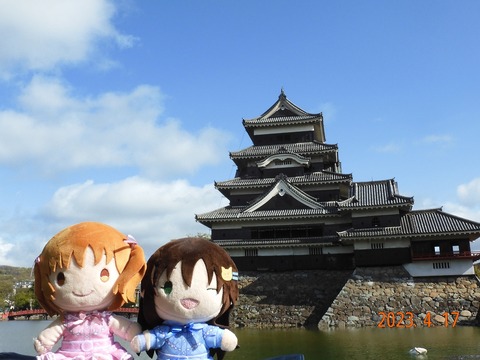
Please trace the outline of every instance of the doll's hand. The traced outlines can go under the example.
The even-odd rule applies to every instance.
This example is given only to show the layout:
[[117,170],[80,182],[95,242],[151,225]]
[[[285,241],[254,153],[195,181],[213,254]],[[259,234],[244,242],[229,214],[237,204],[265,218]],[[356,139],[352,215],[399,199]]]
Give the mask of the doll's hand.
[[45,347],[43,343],[37,338],[35,338],[34,341],[34,347],[37,353],[40,355],[44,354],[50,351],[51,349],[52,348]]
[[150,336],[150,332],[146,331],[142,334],[141,334],[134,336],[130,343],[131,349],[137,354],[144,350],[148,351],[151,347]]
[[140,324],[131,321],[121,316],[113,315],[110,319],[109,327],[112,332],[122,338],[130,342],[135,335],[141,334],[142,330]]
[[234,333],[227,329],[225,329],[222,338],[221,345],[221,349],[225,351],[233,351],[237,347],[238,341],[237,337]]
[[141,335],[138,335],[133,337],[130,343],[130,346],[133,351],[134,352],[138,354],[144,349],[141,349],[139,337]]
[[57,343],[62,336],[64,328],[62,322],[59,318],[53,322],[45,329],[39,334],[38,338],[34,339],[34,347],[38,354],[43,354],[47,352],[51,351],[52,347]]

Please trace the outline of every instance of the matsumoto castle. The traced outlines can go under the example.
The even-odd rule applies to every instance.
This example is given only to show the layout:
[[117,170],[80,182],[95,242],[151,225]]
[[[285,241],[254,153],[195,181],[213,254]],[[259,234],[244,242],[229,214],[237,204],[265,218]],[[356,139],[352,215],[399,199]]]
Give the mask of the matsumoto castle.
[[211,228],[211,239],[228,251],[240,270],[262,270],[271,271],[321,269],[351,269],[358,267],[401,265],[414,277],[435,276],[474,275],[473,262],[480,258],[480,254],[471,251],[471,242],[480,236],[480,224],[445,212],[441,208],[420,210],[413,210],[414,198],[399,194],[397,183],[394,179],[356,182],[351,174],[343,174],[337,145],[326,143],[322,113],[308,113],[290,101],[282,90],[277,101],[260,116],[243,120],[243,125],[254,145],[229,154],[237,168],[235,178],[215,183],[215,187],[230,201],[228,206],[195,216],[197,221]]

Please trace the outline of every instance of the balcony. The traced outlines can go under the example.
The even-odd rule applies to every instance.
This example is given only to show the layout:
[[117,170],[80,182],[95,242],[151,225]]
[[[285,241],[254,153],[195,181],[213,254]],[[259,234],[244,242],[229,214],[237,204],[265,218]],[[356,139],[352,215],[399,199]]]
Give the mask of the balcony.
[[457,251],[459,252],[441,253],[412,253],[412,261],[433,260],[459,260],[470,259],[473,261],[480,260],[480,251],[462,251],[464,252]]

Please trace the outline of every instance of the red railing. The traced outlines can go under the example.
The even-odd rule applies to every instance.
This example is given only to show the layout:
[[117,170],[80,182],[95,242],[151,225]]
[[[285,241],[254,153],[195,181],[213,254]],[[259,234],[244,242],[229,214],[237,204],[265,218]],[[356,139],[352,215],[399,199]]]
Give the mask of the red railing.
[[466,251],[462,252],[442,253],[412,253],[412,261],[429,260],[446,260],[465,259],[469,259],[476,260],[480,259],[480,251]]
[[[3,319],[13,319],[17,317],[27,317],[27,318],[33,315],[47,315],[46,311],[43,309],[34,309],[30,310],[25,310],[13,311],[7,312],[3,314]],[[133,307],[129,308],[121,308],[112,312],[120,314],[137,314],[138,312],[138,308],[136,307]]]

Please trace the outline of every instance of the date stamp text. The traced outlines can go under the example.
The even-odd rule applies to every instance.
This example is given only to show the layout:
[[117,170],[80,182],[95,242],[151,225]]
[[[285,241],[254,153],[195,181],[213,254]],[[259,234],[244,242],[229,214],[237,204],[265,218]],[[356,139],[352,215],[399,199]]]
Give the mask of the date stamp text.
[[420,322],[416,319],[416,315],[412,312],[408,311],[399,311],[395,312],[391,311],[387,312],[381,311],[377,314],[381,317],[376,327],[383,328],[410,328],[417,327],[419,323],[428,328],[436,326],[435,323],[440,324],[445,327],[455,327],[457,323],[460,313],[459,311],[444,312],[441,316],[437,315],[432,320],[432,312],[426,312]]

